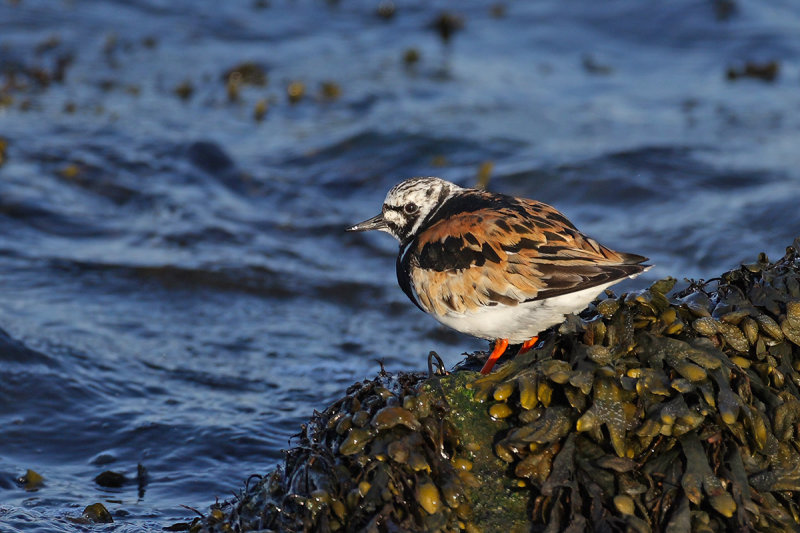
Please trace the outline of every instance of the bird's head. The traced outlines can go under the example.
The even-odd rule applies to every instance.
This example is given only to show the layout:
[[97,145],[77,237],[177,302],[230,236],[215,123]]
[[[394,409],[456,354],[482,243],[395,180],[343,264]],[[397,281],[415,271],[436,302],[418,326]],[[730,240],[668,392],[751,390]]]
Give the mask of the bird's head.
[[406,180],[393,187],[388,193],[384,201],[381,214],[346,229],[353,232],[375,230],[384,231],[390,234],[402,243],[406,242],[415,235],[426,220],[437,211],[440,206],[456,191],[460,189],[457,185],[435,177],[419,177]]

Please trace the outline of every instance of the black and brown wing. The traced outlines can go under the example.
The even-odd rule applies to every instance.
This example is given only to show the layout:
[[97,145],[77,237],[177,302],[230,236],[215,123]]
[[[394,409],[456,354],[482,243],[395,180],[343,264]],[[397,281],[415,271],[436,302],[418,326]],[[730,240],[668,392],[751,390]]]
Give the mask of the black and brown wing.
[[523,302],[548,298],[613,282],[641,272],[647,268],[645,257],[613,251],[581,233],[560,213],[549,205],[534,201],[481,193],[474,193],[492,197],[492,205],[471,210],[446,213],[431,224],[403,249],[397,265],[399,283],[411,299],[425,311],[440,315],[473,311],[483,306],[500,305],[516,305]]

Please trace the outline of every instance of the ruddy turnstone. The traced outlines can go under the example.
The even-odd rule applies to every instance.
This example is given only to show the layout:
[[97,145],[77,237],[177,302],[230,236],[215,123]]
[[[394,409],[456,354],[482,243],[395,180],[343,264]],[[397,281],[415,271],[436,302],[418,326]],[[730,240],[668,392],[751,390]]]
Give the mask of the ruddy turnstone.
[[549,205],[536,201],[462,187],[435,177],[419,177],[402,181],[388,192],[380,214],[351,227],[347,231],[381,230],[389,233],[401,243],[395,269],[400,286],[414,304],[443,324],[463,333],[494,341],[494,348],[480,373],[488,374],[509,344],[522,344],[519,354],[535,346],[540,332],[563,321],[567,314],[581,311],[604,289],[627,278],[631,278],[650,268],[643,256],[613,251],[580,232],[564,215]]

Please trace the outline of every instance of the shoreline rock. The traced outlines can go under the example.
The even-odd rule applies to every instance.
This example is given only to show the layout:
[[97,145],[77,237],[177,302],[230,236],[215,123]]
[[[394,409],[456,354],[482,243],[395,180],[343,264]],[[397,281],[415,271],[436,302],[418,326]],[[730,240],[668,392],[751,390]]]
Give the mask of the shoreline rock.
[[507,362],[487,377],[479,375],[477,358],[469,358],[448,374],[430,364],[430,373],[380,373],[374,380],[353,384],[342,398],[304,424],[295,447],[287,451],[284,466],[248,485],[232,500],[213,506],[209,514],[186,525],[192,531],[571,531],[707,531],[724,530],[797,531],[800,518],[796,494],[800,488],[800,242],[796,239],[783,258],[771,264],[764,255],[709,282],[691,282],[688,288],[673,294],[674,279],[659,280],[647,289],[603,299],[544,335],[540,347]]

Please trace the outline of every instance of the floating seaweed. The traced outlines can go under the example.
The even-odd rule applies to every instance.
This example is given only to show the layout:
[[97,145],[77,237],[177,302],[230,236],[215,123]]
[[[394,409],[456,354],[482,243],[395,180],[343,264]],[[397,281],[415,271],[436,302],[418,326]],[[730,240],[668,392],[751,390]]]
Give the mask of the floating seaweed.
[[774,264],[762,254],[755,263],[727,272],[713,282],[694,282],[674,294],[675,279],[660,280],[644,290],[606,298],[547,334],[541,347],[511,360],[492,374],[481,376],[470,358],[452,373],[382,375],[349,387],[346,396],[313,417],[302,429],[283,466],[192,523],[191,531],[640,531],[796,531],[800,526],[800,390],[800,239]]
[[777,61],[774,60],[762,63],[748,61],[740,68],[729,67],[726,72],[726,78],[730,81],[734,81],[740,78],[748,78],[759,79],[763,81],[770,82],[774,81],[778,76],[780,69],[780,65]]
[[233,79],[237,85],[249,85],[259,87],[267,85],[268,80],[267,69],[263,66],[254,62],[242,62],[229,69],[222,75],[223,82],[230,83]]
[[121,473],[108,470],[96,476],[94,480],[98,485],[104,487],[117,488],[121,487],[129,481],[127,477]]
[[390,0],[382,0],[378,5],[376,9],[376,15],[380,18],[384,20],[391,20],[395,16],[397,8],[394,2]]
[[26,491],[35,491],[39,489],[44,483],[44,477],[37,472],[31,469],[27,469],[25,474],[17,479],[18,483],[23,486]]
[[259,122],[263,120],[267,114],[269,107],[269,102],[266,98],[262,98],[257,101],[254,107],[253,116],[255,121]]
[[[82,518],[87,523],[113,523],[113,519],[110,513],[102,503],[96,503],[88,506],[83,510]],[[80,519],[75,521],[77,523],[81,523]]]
[[432,21],[431,21],[428,27],[435,30],[439,35],[444,44],[449,44],[454,34],[464,28],[464,19],[462,16],[448,12],[442,12]]
[[185,80],[182,82],[173,89],[173,93],[183,100],[189,100],[192,96],[195,90],[193,85],[189,80]]
[[286,92],[288,100],[291,104],[295,104],[299,102],[304,98],[306,90],[305,83],[296,80],[289,83],[286,88]]
[[341,87],[338,83],[331,81],[323,81],[320,85],[320,91],[319,91],[321,99],[329,101],[338,99],[341,95],[342,91]]
[[403,61],[406,66],[410,67],[414,65],[420,61],[421,55],[418,49],[414,48],[407,48],[403,54]]

